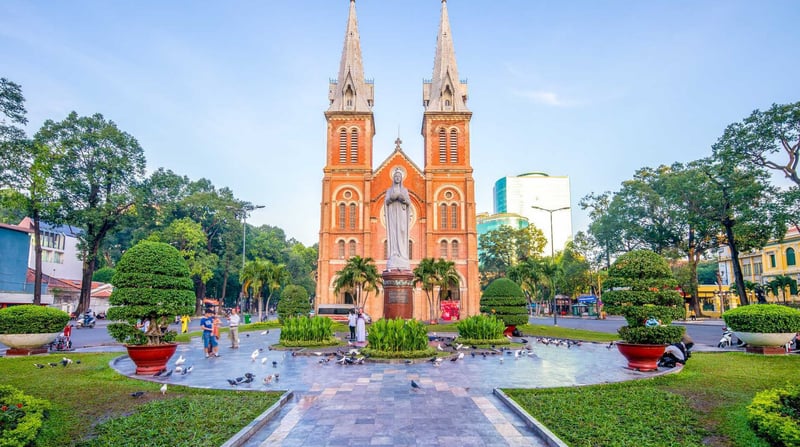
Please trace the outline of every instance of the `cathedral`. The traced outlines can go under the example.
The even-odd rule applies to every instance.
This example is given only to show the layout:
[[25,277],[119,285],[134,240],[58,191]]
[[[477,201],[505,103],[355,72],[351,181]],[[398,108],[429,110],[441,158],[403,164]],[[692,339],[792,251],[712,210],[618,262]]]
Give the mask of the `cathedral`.
[[[408,255],[412,271],[423,258],[445,259],[454,262],[461,281],[443,293],[449,305],[458,309],[461,318],[479,313],[480,294],[473,170],[470,163],[470,121],[472,113],[467,106],[467,84],[459,78],[446,1],[442,0],[440,23],[431,79],[422,82],[424,158],[421,167],[407,156],[398,137],[393,152],[377,165],[373,163],[373,139],[376,131],[372,109],[375,95],[374,83],[365,80],[355,6],[355,0],[351,0],[338,76],[329,86],[329,107],[325,113],[327,124],[327,151],[323,172],[316,304],[352,304],[352,296],[345,291],[334,292],[336,273],[354,256],[373,258],[379,274],[387,268],[387,236],[384,209],[385,192],[393,184],[392,174],[399,169],[411,200]],[[413,291],[413,318],[427,320],[431,312],[425,293],[417,283]],[[382,291],[370,293],[364,309],[375,320],[384,316],[384,297]]]

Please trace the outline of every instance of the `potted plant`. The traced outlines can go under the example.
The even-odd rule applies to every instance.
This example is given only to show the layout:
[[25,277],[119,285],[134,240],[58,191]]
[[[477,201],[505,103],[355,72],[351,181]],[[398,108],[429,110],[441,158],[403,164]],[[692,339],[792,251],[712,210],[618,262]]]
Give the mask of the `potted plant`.
[[[17,305],[0,310],[0,342],[12,348],[6,355],[27,355],[47,344],[51,343],[58,334],[62,332],[69,321],[69,314],[58,309],[36,305]],[[46,352],[46,348],[41,351]]]
[[143,241],[126,251],[118,263],[112,281],[114,289],[109,300],[111,306],[106,314],[110,320],[123,321],[108,325],[108,332],[115,340],[126,345],[129,356],[136,365],[136,374],[151,374],[164,369],[168,360],[174,353],[177,346],[174,342],[177,332],[167,330],[169,322],[173,321],[176,315],[185,315],[194,311],[195,295],[188,265],[177,249],[166,243]]
[[678,342],[682,339],[685,327],[671,325],[672,320],[684,318],[685,312],[681,295],[676,289],[677,283],[666,261],[659,255],[651,251],[640,250],[628,252],[619,257],[609,269],[608,278],[604,285],[605,291],[602,297],[607,313],[625,316],[628,325],[620,328],[618,332],[623,342],[617,344],[618,349],[628,360],[628,367],[642,371],[656,370],[658,360],[663,354],[667,345]]
[[[777,304],[753,304],[736,308],[726,311],[723,315],[723,319],[736,336],[750,347],[759,348],[782,347],[792,340],[796,333],[800,331],[800,310]],[[764,349],[750,349],[750,351],[764,353]]]
[[523,291],[515,282],[507,278],[498,278],[490,283],[484,291],[480,300],[480,311],[485,314],[494,316],[503,321],[505,328],[504,335],[510,336],[516,328],[516,326],[528,323],[527,300]]

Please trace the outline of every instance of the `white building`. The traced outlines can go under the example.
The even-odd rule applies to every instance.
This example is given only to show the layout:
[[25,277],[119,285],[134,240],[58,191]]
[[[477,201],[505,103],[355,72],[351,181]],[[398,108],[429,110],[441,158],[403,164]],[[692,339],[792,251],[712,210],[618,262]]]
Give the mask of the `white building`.
[[494,213],[515,213],[527,218],[531,224],[540,229],[544,234],[548,241],[543,254],[548,255],[563,250],[566,244],[572,237],[572,228],[570,188],[569,176],[552,176],[542,173],[527,173],[512,177],[504,177],[496,181],[494,188]]
[[[78,236],[81,230],[67,225],[57,226],[40,222],[40,232],[42,251],[42,274],[55,278],[80,281],[82,277],[82,262],[78,256]],[[35,269],[35,248],[33,232],[30,234],[30,251],[28,265],[29,269]],[[19,227],[33,230],[33,221],[27,217],[20,222]]]

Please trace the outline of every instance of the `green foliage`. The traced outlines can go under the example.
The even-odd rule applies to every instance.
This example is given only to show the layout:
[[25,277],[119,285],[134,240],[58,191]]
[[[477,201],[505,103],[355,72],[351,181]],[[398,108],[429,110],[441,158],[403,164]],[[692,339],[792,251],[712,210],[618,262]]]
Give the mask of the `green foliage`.
[[14,387],[6,385],[0,385],[0,447],[26,447],[35,439],[51,406],[48,401],[30,396]]
[[483,270],[504,272],[522,259],[538,256],[542,253],[547,240],[541,230],[532,225],[524,228],[514,228],[508,225],[503,225],[496,229],[480,235],[479,242],[480,263]]
[[393,352],[410,351],[408,352],[429,350],[428,342],[427,329],[423,324],[416,320],[405,320],[398,318],[394,319],[382,319],[375,322],[371,325],[367,339],[370,349],[374,351]]
[[[174,340],[175,335],[162,330],[175,316],[193,313],[195,300],[194,286],[185,260],[177,249],[168,244],[148,241],[141,241],[125,253],[117,265],[117,270],[111,281],[115,287],[109,300],[111,306],[108,311],[108,319],[126,321],[126,323],[116,323],[108,326],[109,334],[121,343],[134,344],[159,344]],[[145,320],[150,320],[148,331],[145,335],[146,340],[134,332],[136,323]]]
[[290,317],[283,320],[283,326],[280,336],[280,342],[288,347],[286,343],[295,342],[307,342],[311,344],[326,342],[333,337],[332,322],[329,318],[317,316],[311,317],[303,316],[297,317]]
[[282,320],[289,317],[308,315],[311,309],[309,301],[308,293],[305,288],[295,285],[289,285],[282,291],[281,298],[277,306],[277,312],[280,319]]
[[342,291],[352,291],[356,300],[356,307],[364,307],[371,292],[378,292],[382,281],[376,267],[373,259],[369,257],[363,258],[359,256],[353,256],[347,260],[347,264],[340,270],[336,274],[334,280],[334,292],[338,293]]
[[0,310],[0,334],[21,334],[54,333],[61,332],[65,327],[69,321],[69,315],[61,310],[53,308],[34,305],[19,305],[5,308]]
[[770,389],[757,393],[752,402],[748,407],[748,421],[757,433],[768,439],[773,446],[792,447],[800,446],[800,385],[788,385],[784,388]]
[[455,324],[458,329],[459,338],[470,339],[471,341],[480,340],[497,340],[503,338],[503,332],[505,328],[504,322],[494,316],[476,315],[460,321]]
[[527,300],[521,288],[514,282],[506,278],[498,278],[488,285],[482,295],[480,302],[480,312],[495,316],[503,321],[506,326],[526,324],[528,320],[527,305]]
[[[620,327],[619,334],[624,341],[631,343],[660,344],[677,343],[681,338],[686,328],[669,326],[673,320],[683,318],[685,314],[682,296],[674,289],[676,284],[668,263],[659,255],[651,251],[639,250],[621,255],[609,269],[609,276],[603,285],[607,289],[603,295],[604,307],[609,314],[624,315],[629,326]],[[658,326],[646,327],[644,322],[652,318],[659,322]]]
[[750,304],[752,305],[742,306],[726,311],[722,316],[726,323],[732,330],[740,332],[769,333],[785,333],[800,332],[800,310],[776,304]]
[[105,283],[110,283],[112,278],[116,271],[113,267],[103,267],[94,272],[92,277],[92,281],[95,281]]

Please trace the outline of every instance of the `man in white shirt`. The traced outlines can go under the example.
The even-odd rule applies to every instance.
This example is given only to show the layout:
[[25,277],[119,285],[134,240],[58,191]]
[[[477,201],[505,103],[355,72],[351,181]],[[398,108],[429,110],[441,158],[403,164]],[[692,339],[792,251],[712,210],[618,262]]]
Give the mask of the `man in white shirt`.
[[238,326],[240,323],[240,316],[239,316],[236,308],[233,308],[228,318],[229,322],[229,336],[231,339],[231,348],[235,349],[239,348]]
[[350,333],[350,341],[354,341],[356,337],[357,313],[356,315],[355,309],[350,309],[348,316],[348,322]]

